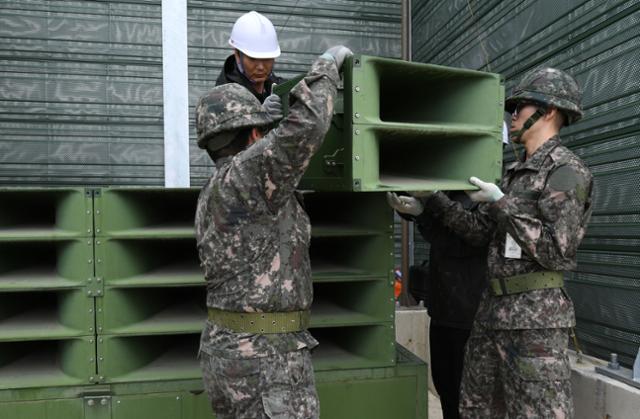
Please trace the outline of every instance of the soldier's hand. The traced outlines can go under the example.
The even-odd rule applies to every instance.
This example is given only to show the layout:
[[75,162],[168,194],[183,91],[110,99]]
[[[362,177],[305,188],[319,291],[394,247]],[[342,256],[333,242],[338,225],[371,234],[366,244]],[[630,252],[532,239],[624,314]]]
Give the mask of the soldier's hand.
[[396,194],[391,192],[387,192],[387,200],[389,205],[395,210],[401,213],[417,216],[421,214],[424,210],[424,207],[420,200],[416,198],[408,196],[399,196]]
[[277,121],[283,118],[283,113],[281,100],[279,96],[275,94],[270,94],[265,100],[263,104],[263,108],[269,115],[273,121]]
[[348,48],[342,45],[338,45],[330,48],[323,53],[322,57],[334,60],[336,64],[338,71],[340,71],[344,62],[345,58],[353,55],[353,52]]
[[471,177],[469,180],[470,183],[479,188],[479,191],[465,191],[473,201],[480,202],[493,202],[497,201],[502,198],[504,194],[496,184],[484,182],[476,177]]
[[409,191],[408,193],[412,196],[418,198],[422,198],[423,200],[431,195],[438,191]]

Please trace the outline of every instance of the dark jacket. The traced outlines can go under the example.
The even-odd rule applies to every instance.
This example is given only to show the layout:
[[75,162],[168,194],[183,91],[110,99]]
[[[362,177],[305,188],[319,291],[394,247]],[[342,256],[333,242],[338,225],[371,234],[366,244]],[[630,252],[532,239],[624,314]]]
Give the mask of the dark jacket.
[[233,54],[226,59],[222,70],[216,81],[216,86],[231,83],[237,83],[242,85],[248,89],[262,104],[267,96],[271,95],[271,88],[274,83],[279,84],[285,81],[282,77],[278,77],[273,72],[265,82],[265,87],[263,93],[258,93],[255,89],[253,84],[245,75],[240,72],[236,62],[235,56]]
[[[430,251],[428,268],[423,270],[427,297],[426,304],[432,322],[437,325],[465,329],[471,329],[473,321],[482,293],[487,286],[486,272],[487,246],[474,246],[465,241],[446,227],[431,215],[428,210],[414,219],[423,238],[430,243]],[[464,192],[450,192],[449,196],[454,201],[460,202],[465,209],[472,209],[477,207]]]

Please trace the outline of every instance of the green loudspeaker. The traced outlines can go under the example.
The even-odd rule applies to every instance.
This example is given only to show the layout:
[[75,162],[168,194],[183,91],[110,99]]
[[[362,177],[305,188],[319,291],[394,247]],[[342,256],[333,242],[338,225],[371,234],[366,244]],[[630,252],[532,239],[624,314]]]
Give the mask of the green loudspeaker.
[[207,316],[205,287],[201,285],[186,287],[107,288],[104,294],[104,298],[98,300],[98,314],[96,320],[98,329],[105,334],[133,335],[166,334],[192,332],[196,333],[201,331]]
[[93,235],[92,191],[79,188],[74,189],[56,188],[0,188],[0,240],[42,240],[59,239],[89,236]]
[[194,218],[199,190],[186,188],[167,189],[163,188],[108,188],[97,190],[95,194],[94,202],[96,213],[95,221],[96,235],[101,237],[105,236],[117,238],[171,238],[192,237],[194,233]]
[[493,182],[500,178],[502,162],[502,132],[504,89],[500,76],[496,74],[362,55],[348,59],[344,66],[344,87],[336,108],[331,127],[322,146],[313,158],[301,183],[301,187],[321,191],[342,190],[365,191],[417,190],[466,190],[475,188],[467,182],[472,175]]
[[163,380],[196,379],[201,378],[201,372],[197,357],[200,333],[192,333],[190,334],[178,334],[135,336],[128,336],[108,335],[98,336],[98,371],[104,382],[138,382]]
[[94,325],[93,314],[94,305],[92,299],[88,298],[83,289],[75,290],[0,293],[0,341],[37,340],[46,339],[76,337],[92,334]]
[[95,337],[82,337],[73,339],[11,342],[0,342],[0,389],[32,387],[44,387],[88,384],[96,380],[95,367]]

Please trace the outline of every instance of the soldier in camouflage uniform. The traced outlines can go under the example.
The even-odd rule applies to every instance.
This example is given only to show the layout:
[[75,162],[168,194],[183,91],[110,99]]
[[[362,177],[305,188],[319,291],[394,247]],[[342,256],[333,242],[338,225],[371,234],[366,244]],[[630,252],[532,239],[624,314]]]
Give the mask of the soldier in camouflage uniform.
[[563,287],[562,271],[576,268],[576,254],[591,214],[592,192],[592,175],[584,163],[560,143],[558,132],[562,126],[574,123],[582,116],[579,87],[571,77],[560,70],[545,67],[527,74],[506,102],[506,110],[512,114],[510,133],[512,140],[523,145],[527,155],[506,168],[501,187],[472,177],[469,181],[480,189],[469,194],[473,200],[484,202],[474,212],[465,211],[459,203],[449,200],[443,193],[434,193],[422,202],[426,210],[441,220],[449,228],[473,243],[489,245],[488,262],[489,289],[483,294],[465,354],[460,405],[461,418],[570,418],[574,416],[570,380],[570,367],[567,352],[569,329],[575,325],[574,308]]
[[315,151],[319,148],[330,124],[339,79],[338,72],[346,56],[352,54],[347,47],[332,47],[315,61],[306,77],[291,90],[289,115],[263,137],[264,128],[274,120],[247,89],[237,84],[217,86],[197,102],[196,121],[198,145],[207,151],[215,163],[214,172],[201,191],[195,219],[197,246],[207,285],[208,320],[201,336],[200,355],[205,384],[216,418],[319,418],[319,406],[309,351],[318,344],[306,329],[312,300],[311,272],[308,251],[311,229],[308,217],[296,198],[295,189]]

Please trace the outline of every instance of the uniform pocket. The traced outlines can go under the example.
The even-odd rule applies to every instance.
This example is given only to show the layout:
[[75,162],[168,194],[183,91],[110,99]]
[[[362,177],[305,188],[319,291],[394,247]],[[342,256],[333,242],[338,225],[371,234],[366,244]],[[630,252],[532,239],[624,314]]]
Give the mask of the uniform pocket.
[[313,369],[309,352],[304,350],[281,354],[267,359],[271,362],[267,365],[263,365],[262,373],[267,377],[265,381],[270,385],[262,397],[264,410],[268,417],[274,419],[302,418],[307,419],[318,418],[319,412],[318,400],[314,383]]
[[264,410],[267,416],[272,419],[294,419],[295,417],[292,411],[291,402],[291,398],[292,396],[290,391],[283,389],[268,392],[262,396]]
[[570,368],[568,358],[560,356],[528,357],[520,356],[515,359],[515,371],[518,377],[523,381],[549,381],[568,380],[570,377]]

